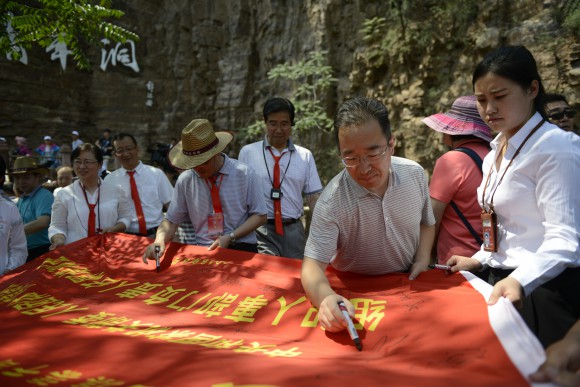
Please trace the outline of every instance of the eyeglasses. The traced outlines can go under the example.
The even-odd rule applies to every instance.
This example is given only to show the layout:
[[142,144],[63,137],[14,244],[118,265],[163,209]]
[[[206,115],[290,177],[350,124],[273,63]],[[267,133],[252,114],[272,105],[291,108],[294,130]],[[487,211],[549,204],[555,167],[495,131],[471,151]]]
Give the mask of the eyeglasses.
[[575,117],[576,113],[576,111],[572,109],[565,109],[563,111],[551,114],[547,117],[552,120],[558,120],[556,121],[562,120],[565,116],[571,119]]
[[269,129],[276,129],[280,128],[285,130],[291,128],[291,123],[286,121],[281,122],[269,121],[266,124]]
[[356,167],[364,160],[370,164],[375,164],[381,161],[381,160],[386,153],[389,148],[388,144],[385,149],[381,153],[371,154],[361,157],[343,157],[341,160],[345,167],[352,168]]
[[115,155],[119,156],[126,152],[129,152],[134,150],[135,148],[136,150],[136,146],[131,146],[133,147],[129,147],[117,149],[114,150]]
[[73,161],[74,166],[83,166],[83,165],[87,166],[91,166],[99,162],[95,160],[77,160],[79,159]]

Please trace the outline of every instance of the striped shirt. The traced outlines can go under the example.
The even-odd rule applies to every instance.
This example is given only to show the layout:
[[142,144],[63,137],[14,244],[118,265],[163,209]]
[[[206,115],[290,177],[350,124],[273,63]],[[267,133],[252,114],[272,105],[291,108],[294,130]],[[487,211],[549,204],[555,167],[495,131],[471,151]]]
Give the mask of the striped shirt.
[[[289,139],[286,153],[280,159],[280,174],[282,182],[281,189],[282,193],[281,204],[283,218],[297,219],[303,215],[303,203],[302,194],[308,195],[320,192],[323,189],[312,153],[308,149],[294,144]],[[263,195],[268,207],[268,219],[274,219],[274,208],[270,195],[273,184],[274,159],[269,149],[278,157],[281,153],[271,146],[266,139],[243,147],[240,152],[238,159],[242,162],[252,167],[261,180],[263,188]]]
[[[262,189],[260,181],[250,167],[238,161],[225,156],[224,164],[220,171],[222,175],[219,191],[219,195],[224,217],[224,234],[228,234],[245,222],[253,214],[263,215],[267,213],[265,202],[262,195]],[[208,218],[214,211],[209,187],[204,179],[200,178],[198,174],[193,169],[184,172],[180,175],[176,183],[173,196],[165,218],[176,225],[186,221],[191,221],[199,245],[209,246],[215,240],[209,237],[208,228]],[[236,240],[242,242],[256,244],[257,240],[254,231]]]
[[375,275],[409,270],[419,244],[420,224],[429,225],[435,224],[425,175],[422,167],[413,161],[393,156],[389,180],[389,186],[382,199],[355,182],[345,169],[335,177],[324,190],[315,207],[309,236],[306,246],[305,255],[318,261],[331,264],[336,270]]

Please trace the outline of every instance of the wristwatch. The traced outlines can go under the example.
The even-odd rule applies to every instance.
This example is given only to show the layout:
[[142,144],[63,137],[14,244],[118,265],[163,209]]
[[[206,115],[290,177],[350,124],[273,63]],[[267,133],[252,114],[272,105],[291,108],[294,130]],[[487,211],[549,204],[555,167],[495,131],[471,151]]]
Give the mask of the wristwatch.
[[230,238],[230,243],[234,243],[236,240],[236,238],[234,233],[233,231],[228,234],[228,235]]

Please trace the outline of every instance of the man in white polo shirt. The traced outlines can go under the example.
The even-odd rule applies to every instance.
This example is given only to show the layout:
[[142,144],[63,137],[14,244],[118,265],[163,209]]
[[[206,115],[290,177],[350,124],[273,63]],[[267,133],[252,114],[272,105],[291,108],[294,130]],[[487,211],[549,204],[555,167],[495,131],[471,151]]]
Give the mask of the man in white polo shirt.
[[322,189],[313,154],[308,149],[294,144],[290,138],[294,123],[295,109],[292,103],[286,98],[275,97],[267,100],[263,108],[263,116],[266,127],[266,135],[264,140],[244,146],[240,151],[238,159],[253,168],[262,181],[263,195],[268,207],[268,222],[256,230],[259,253],[302,259],[304,255],[305,231],[300,219],[303,214],[303,193],[312,211]]
[[109,174],[104,181],[104,184],[113,184],[121,186],[126,193],[131,196],[135,209],[136,218],[132,219],[126,233],[154,238],[157,228],[164,218],[163,209],[168,206],[173,194],[173,187],[163,171],[152,166],[143,164],[139,158],[139,148],[135,138],[129,133],[119,133],[113,139],[113,153],[122,166],[122,167]]
[[301,273],[302,284],[311,302],[319,310],[318,315],[322,327],[330,331],[340,331],[348,325],[337,303],[343,301],[350,315],[354,318],[354,308],[349,300],[335,293],[331,288],[325,273],[328,263],[340,271],[377,275],[393,272],[409,272],[409,279],[413,280],[423,271],[427,270],[430,259],[430,253],[435,234],[435,223],[425,174],[422,167],[413,161],[393,156],[394,144],[386,107],[375,99],[355,98],[343,103],[336,116],[334,126],[337,142],[345,169],[332,179],[321,195],[314,212]]

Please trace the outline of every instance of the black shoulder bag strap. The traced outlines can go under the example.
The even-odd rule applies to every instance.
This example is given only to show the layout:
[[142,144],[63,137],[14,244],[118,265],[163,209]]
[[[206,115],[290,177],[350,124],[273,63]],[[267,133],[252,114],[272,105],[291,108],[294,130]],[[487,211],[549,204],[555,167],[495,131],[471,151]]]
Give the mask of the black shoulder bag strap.
[[[450,204],[471,234],[480,246],[483,242],[480,235],[476,232],[472,226],[462,213],[456,204],[451,200]],[[459,151],[468,155],[475,163],[478,167],[478,168],[482,173],[482,160],[476,152],[471,149],[460,147],[453,150]]]

